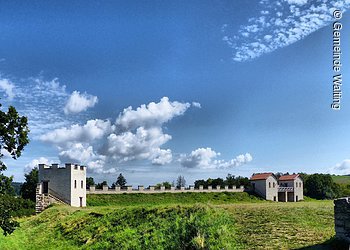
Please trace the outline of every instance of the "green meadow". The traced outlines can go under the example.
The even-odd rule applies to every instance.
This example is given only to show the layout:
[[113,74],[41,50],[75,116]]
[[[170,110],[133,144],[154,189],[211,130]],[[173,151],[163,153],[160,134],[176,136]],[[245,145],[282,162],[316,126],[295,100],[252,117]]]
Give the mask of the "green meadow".
[[19,219],[21,226],[12,235],[5,237],[0,235],[0,249],[173,249],[323,249],[342,248],[334,239],[333,201],[318,201],[309,199],[298,203],[277,203],[265,201],[245,193],[191,193],[169,194],[158,194],[92,195],[88,196],[88,207],[83,209],[59,205],[52,206],[39,215]]

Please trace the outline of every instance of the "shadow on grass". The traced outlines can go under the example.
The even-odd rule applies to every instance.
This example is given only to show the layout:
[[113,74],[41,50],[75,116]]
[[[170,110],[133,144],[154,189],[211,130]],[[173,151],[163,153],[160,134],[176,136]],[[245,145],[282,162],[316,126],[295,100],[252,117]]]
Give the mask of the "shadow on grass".
[[320,244],[315,245],[307,247],[299,248],[297,249],[300,250],[350,250],[350,246],[349,243],[339,240],[333,237],[332,238]]

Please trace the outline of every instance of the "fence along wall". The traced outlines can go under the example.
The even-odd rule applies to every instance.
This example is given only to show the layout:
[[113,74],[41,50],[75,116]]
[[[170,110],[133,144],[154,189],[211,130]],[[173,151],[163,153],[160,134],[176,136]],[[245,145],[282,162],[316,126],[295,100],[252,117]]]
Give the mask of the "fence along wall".
[[199,186],[199,188],[195,190],[194,186],[190,186],[189,188],[185,188],[183,187],[180,189],[176,189],[175,187],[171,187],[171,189],[165,189],[165,187],[164,186],[159,189],[155,189],[155,186],[151,186],[148,188],[144,188],[144,186],[138,186],[138,189],[133,189],[132,186],[127,186],[127,187],[123,189],[117,186],[117,187],[113,189],[107,188],[109,187],[104,185],[102,189],[95,189],[95,186],[90,186],[90,188],[85,192],[88,194],[111,194],[134,193],[143,193],[147,194],[156,193],[171,193],[194,192],[242,192],[246,191],[244,187],[244,186],[229,188],[229,186],[226,186],[223,188],[220,187],[212,188],[212,186],[208,186],[208,188],[204,189],[203,186]]
[[350,243],[350,203],[349,197],[345,197],[347,198],[342,198],[334,200],[334,215],[335,227],[336,237],[339,239],[344,240]]

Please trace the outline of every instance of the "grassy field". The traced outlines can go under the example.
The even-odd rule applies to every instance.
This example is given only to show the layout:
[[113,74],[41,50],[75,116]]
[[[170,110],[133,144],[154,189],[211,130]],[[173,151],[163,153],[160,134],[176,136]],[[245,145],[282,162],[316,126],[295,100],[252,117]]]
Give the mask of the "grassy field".
[[342,184],[350,184],[350,176],[344,175],[332,175],[332,178],[335,183]]
[[0,249],[149,249],[300,249],[313,246],[329,248],[329,241],[334,236],[333,201],[308,201],[296,203],[275,203],[260,200],[247,194],[208,194],[185,194],[129,195],[101,195],[88,197],[89,207],[82,209],[65,206],[53,206],[37,216],[21,219],[21,228],[17,229],[14,234],[7,237],[0,235]]

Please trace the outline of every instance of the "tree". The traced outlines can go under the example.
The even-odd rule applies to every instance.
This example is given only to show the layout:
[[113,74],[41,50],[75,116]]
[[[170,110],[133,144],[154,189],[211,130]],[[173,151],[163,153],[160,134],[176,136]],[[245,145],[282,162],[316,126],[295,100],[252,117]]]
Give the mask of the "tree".
[[125,186],[127,182],[125,178],[122,174],[121,172],[117,178],[115,185],[117,186],[118,185],[121,187]]
[[13,206],[7,194],[10,189],[9,188],[8,184],[12,182],[12,177],[8,178],[1,173],[7,169],[6,165],[1,160],[5,155],[1,152],[7,151],[14,160],[21,156],[21,154],[25,147],[29,142],[28,136],[29,130],[27,122],[27,118],[19,115],[14,107],[10,106],[7,112],[0,110],[0,197],[0,226],[3,230],[3,235],[11,234],[18,225],[17,221],[14,221],[11,215],[11,210],[13,210]]
[[233,187],[236,186],[236,180],[234,175],[230,174],[228,174],[225,181],[225,184],[229,186],[229,187]]
[[2,174],[0,170],[0,195],[3,194],[11,195],[11,196],[15,195],[15,191],[13,186],[12,185],[13,177],[8,177]]
[[321,199],[332,199],[336,198],[340,196],[341,192],[340,186],[333,181],[332,177],[328,174],[313,174],[307,176],[306,181],[304,179],[305,195],[306,195],[312,198]]
[[179,189],[182,187],[185,187],[186,183],[186,181],[184,177],[184,176],[179,175],[176,182],[176,188]]
[[94,186],[95,185],[94,178],[92,177],[87,177],[86,180],[86,188],[90,188],[90,186]]
[[20,193],[21,193],[22,198],[27,199],[29,199],[35,202],[36,198],[36,189],[38,181],[38,168],[34,168],[27,174],[25,174],[25,181],[21,187]]
[[102,181],[104,182],[99,183],[96,185],[96,189],[102,189],[104,185],[105,186],[108,186],[107,181]]
[[163,187],[164,185],[165,189],[171,189],[172,184],[166,181],[167,182],[164,182],[156,184],[155,189],[160,189],[162,185]]

